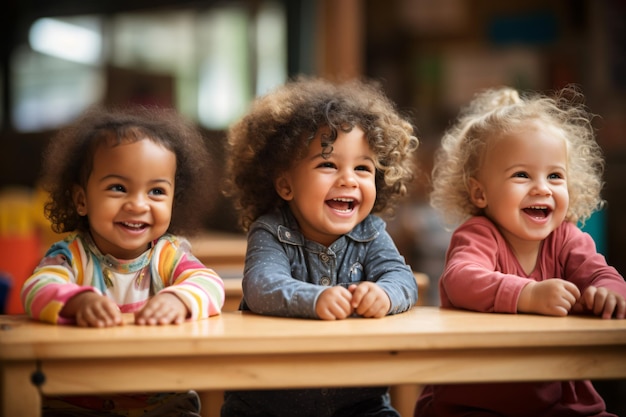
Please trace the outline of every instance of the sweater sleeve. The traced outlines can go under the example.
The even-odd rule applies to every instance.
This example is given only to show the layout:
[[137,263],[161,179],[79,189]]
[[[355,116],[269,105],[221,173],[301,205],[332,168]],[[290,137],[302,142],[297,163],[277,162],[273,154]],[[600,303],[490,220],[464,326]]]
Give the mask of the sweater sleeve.
[[153,264],[153,274],[156,272],[163,286],[160,291],[172,293],[178,296],[186,305],[190,313],[190,319],[194,320],[220,314],[223,306],[225,297],[223,281],[216,272],[202,264],[196,257],[192,255],[189,243],[185,239],[173,237],[159,241],[154,255],[158,261]]
[[626,298],[626,282],[615,268],[607,264],[605,257],[596,250],[595,243],[590,235],[582,231],[575,225],[567,222],[560,230],[554,244],[560,246],[561,250],[557,252],[563,273],[563,278],[574,283],[582,292],[589,286],[603,287],[616,292]]
[[59,315],[68,300],[77,294],[87,291],[91,291],[101,294],[95,287],[80,285],[80,273],[82,267],[80,246],[77,241],[68,240],[55,243],[48,251],[31,276],[24,282],[21,292],[21,299],[27,314],[34,319],[50,323],[61,324],[73,323],[74,319],[66,319]]
[[415,278],[411,269],[406,263],[386,229],[385,224],[381,219],[376,218],[378,234],[369,247],[366,259],[365,266],[367,274],[371,276],[367,279],[373,281],[381,287],[389,297],[391,304],[388,314],[397,314],[408,310],[417,302],[418,296],[418,288]]
[[317,318],[315,307],[318,297],[327,288],[319,285],[313,285],[306,274],[293,276],[290,258],[284,247],[273,232],[261,222],[257,222],[251,226],[249,231],[243,282],[244,301],[242,305],[244,309],[248,309],[258,314],[286,317]]
[[470,220],[461,226],[453,233],[446,258],[446,264],[439,283],[441,302],[442,307],[454,307],[483,312],[516,313],[518,299],[522,289],[531,279],[524,277],[508,248],[504,240],[495,227],[486,219],[478,217]]

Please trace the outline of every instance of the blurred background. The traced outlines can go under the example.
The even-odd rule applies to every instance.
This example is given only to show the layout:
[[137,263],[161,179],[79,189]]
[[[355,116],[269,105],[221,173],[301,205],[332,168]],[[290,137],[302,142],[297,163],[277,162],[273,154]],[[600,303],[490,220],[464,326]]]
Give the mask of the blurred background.
[[[46,198],[37,192],[41,152],[54,132],[93,104],[150,104],[173,107],[201,126],[212,150],[222,157],[226,127],[243,114],[254,97],[299,74],[312,74],[334,79],[365,77],[377,80],[406,116],[414,120],[421,143],[417,157],[420,171],[410,195],[389,221],[389,230],[414,270],[424,272],[437,281],[449,236],[427,204],[428,180],[432,156],[442,134],[460,109],[481,88],[503,85],[548,92],[573,82],[581,86],[591,111],[602,116],[597,119],[598,139],[606,153],[607,167],[604,195],[609,204],[586,224],[601,250],[622,273],[626,272],[626,199],[622,179],[626,174],[626,93],[626,2],[622,0],[512,0],[505,2],[481,0],[115,0],[100,2],[77,0],[9,0],[4,3],[0,27],[0,92],[0,256],[15,269],[13,280],[28,276],[41,253],[31,249],[38,243],[45,247],[60,237],[52,235],[40,208]],[[239,233],[231,202],[219,195],[217,204],[205,223],[208,231]],[[437,303],[436,285],[430,285],[429,303]],[[221,165],[212,181],[220,181]],[[21,256],[6,256],[15,251]]]
[[[429,304],[438,304],[436,287],[449,236],[427,204],[428,178],[433,153],[442,134],[462,106],[481,88],[503,85],[548,92],[571,83],[580,85],[591,111],[601,116],[597,121],[598,139],[606,154],[607,165],[603,195],[609,204],[586,225],[601,251],[622,274],[626,273],[626,138],[626,1],[622,0],[237,0],[109,0],[105,1],[65,0],[4,0],[0,20],[0,282],[5,293],[14,289],[3,308],[10,313],[21,312],[16,290],[30,274],[48,245],[60,237],[52,234],[41,210],[45,197],[37,189],[41,152],[53,134],[92,104],[152,104],[173,107],[196,122],[205,132],[207,145],[220,156],[214,181],[221,181],[225,128],[244,113],[252,99],[297,74],[317,75],[333,79],[364,77],[378,80],[403,113],[414,121],[421,143],[417,158],[421,170],[410,195],[389,221],[389,229],[403,255],[414,269],[430,276],[429,290],[420,296]],[[206,220],[206,233],[241,236],[231,202],[219,195],[213,212]]]
[[[214,181],[221,181],[225,128],[244,113],[252,98],[299,74],[312,74],[334,79],[365,77],[377,80],[406,116],[414,120],[421,143],[417,157],[420,171],[410,195],[389,221],[389,229],[413,270],[424,272],[437,281],[449,236],[427,204],[428,180],[432,156],[443,132],[461,108],[481,88],[503,85],[548,92],[574,82],[582,87],[591,111],[602,116],[597,119],[598,139],[606,153],[607,167],[604,195],[609,204],[586,224],[601,250],[622,273],[626,272],[626,202],[623,181],[626,171],[625,107],[626,103],[626,2],[622,0],[512,0],[505,2],[481,0],[150,0],[110,0],[103,3],[79,0],[10,0],[4,3],[0,27],[0,92],[0,237],[0,271],[5,263],[20,264],[12,279],[28,276],[42,251],[32,249],[38,244],[46,247],[60,236],[52,235],[40,208],[46,198],[37,192],[41,152],[54,132],[93,104],[150,104],[173,107],[202,127],[209,147],[220,156]],[[231,202],[219,195],[217,204],[206,222],[206,230],[240,234]],[[430,285],[429,303],[437,303],[436,285]]]

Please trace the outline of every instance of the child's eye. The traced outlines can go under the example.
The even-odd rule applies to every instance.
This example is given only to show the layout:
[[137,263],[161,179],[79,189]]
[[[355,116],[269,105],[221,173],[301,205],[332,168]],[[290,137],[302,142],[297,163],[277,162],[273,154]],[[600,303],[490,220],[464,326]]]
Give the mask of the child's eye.
[[124,186],[120,184],[113,184],[108,187],[108,191],[109,190],[117,192],[125,192],[126,190]]
[[355,170],[360,171],[372,172],[373,170],[373,168],[367,165],[360,165],[356,167]]
[[149,195],[155,195],[159,196],[162,195],[166,195],[166,191],[162,188],[155,188],[151,190],[150,189]]
[[519,178],[528,178],[528,174],[526,172],[520,171],[519,172],[515,172],[512,176],[512,177]]
[[564,179],[564,175],[563,175],[560,173],[551,173],[550,175],[549,173],[548,179],[554,180],[563,179]]
[[331,162],[322,162],[316,167],[321,168],[335,168],[335,164]]

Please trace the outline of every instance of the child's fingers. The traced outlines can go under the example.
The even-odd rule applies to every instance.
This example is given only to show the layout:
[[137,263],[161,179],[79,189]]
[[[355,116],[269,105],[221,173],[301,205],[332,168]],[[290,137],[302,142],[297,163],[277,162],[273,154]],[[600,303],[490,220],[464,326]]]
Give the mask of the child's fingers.
[[362,297],[359,303],[355,303],[353,299],[352,305],[358,315],[367,316],[368,311],[372,308],[375,302],[375,296],[369,292]]
[[141,325],[155,325],[178,324],[182,323],[186,317],[187,313],[187,310],[185,306],[177,297],[167,293],[168,297],[155,297],[140,311],[135,316],[135,323]]
[[594,314],[599,315],[604,319],[610,319],[614,317],[617,319],[624,319],[626,315],[626,301],[622,296],[605,289],[601,289],[605,291],[598,291],[596,295],[596,308],[594,310]]
[[608,319],[611,316],[616,304],[614,297],[609,297],[609,292],[604,288],[598,288],[590,285],[585,291],[583,295],[587,308],[595,315],[604,317],[605,319],[608,313]]
[[147,306],[136,314],[135,320],[136,324],[143,325],[154,325],[161,324],[160,321],[165,320],[164,317],[166,317],[166,313],[163,306],[159,305],[152,304]]
[[615,293],[605,288],[601,287],[589,286],[591,287],[586,288],[579,302],[590,312],[605,319],[610,319],[614,317],[617,319],[622,319],[626,318],[626,300],[618,294]]
[[616,297],[616,304],[615,315],[614,315],[616,319],[625,319],[626,317],[626,301],[624,298],[620,297]]
[[385,316],[389,310],[388,297],[382,289],[374,284],[375,285],[367,285],[357,305],[356,301],[354,296],[352,304],[357,314],[363,317],[370,318],[377,318]]
[[76,315],[76,321],[78,326],[85,327],[111,327],[121,323],[121,314],[118,309],[112,310],[106,304],[98,303],[98,304],[79,310]]
[[114,302],[109,302],[111,303],[107,303],[103,306],[104,312],[105,310],[104,314],[107,319],[107,323],[110,325],[118,325],[123,323],[122,316],[121,312],[119,308]]
[[386,310],[382,302],[375,301],[369,305],[364,311],[358,311],[358,314],[364,317],[369,318],[378,318],[386,316]]
[[357,308],[360,305],[367,290],[365,286],[355,286],[353,290],[352,291],[352,296],[350,302],[350,303],[353,308]]
[[316,312],[319,318],[325,320],[343,319],[352,314],[353,310],[350,301],[352,297],[351,290],[338,286],[325,289],[317,300],[316,308]]
[[353,307],[351,305],[351,299],[350,295],[342,292],[329,303],[329,310],[334,317],[338,319],[342,319],[346,318],[351,315],[353,311]]
[[[362,284],[356,285],[352,293],[352,299],[351,303],[353,308],[359,307],[365,302],[365,298],[372,293],[372,288],[374,284],[370,282],[363,282]],[[370,302],[368,305],[372,303]]]
[[588,289],[587,287],[581,297],[581,302],[584,307],[589,310],[593,310],[595,305],[596,295],[598,290],[597,287],[593,286],[589,286]]
[[349,304],[350,303],[345,303],[341,303],[331,304],[329,308],[329,310],[332,316],[336,319],[345,319],[351,314],[352,310]]
[[604,298],[604,302],[599,302],[597,307],[598,313],[594,309],[594,314],[601,316],[604,319],[611,319],[612,316],[617,304],[615,297],[609,296]]
[[320,319],[327,320],[338,320],[347,318],[351,313],[351,309],[349,305],[343,306],[339,303],[329,303],[319,308],[318,315]]
[[167,308],[162,310],[155,318],[158,324],[181,324],[185,316],[185,312],[173,305],[168,305]]
[[80,327],[90,327],[90,321],[85,317],[85,313],[81,312],[83,311],[78,311],[75,316],[76,324]]
[[569,302],[570,306],[576,303],[577,300],[581,297],[581,293],[577,286],[574,284],[568,281],[561,280],[560,282],[563,286],[567,293],[565,295],[567,302]]

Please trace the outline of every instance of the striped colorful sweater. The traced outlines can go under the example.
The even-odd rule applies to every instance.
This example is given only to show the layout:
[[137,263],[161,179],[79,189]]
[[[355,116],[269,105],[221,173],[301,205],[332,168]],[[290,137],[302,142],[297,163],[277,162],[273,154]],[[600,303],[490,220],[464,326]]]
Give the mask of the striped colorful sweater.
[[115,300],[123,313],[139,311],[150,297],[160,292],[174,293],[184,302],[190,313],[190,319],[194,320],[220,314],[224,301],[224,288],[222,279],[212,270],[206,267],[191,254],[189,242],[184,238],[167,234],[152,243],[151,248],[134,260],[120,260],[100,252],[88,235],[73,233],[65,239],[54,244],[48,251],[29,279],[24,283],[21,294],[22,302],[28,315],[37,320],[59,324],[74,323],[58,315],[70,297],[85,291],[91,291],[108,296]]

